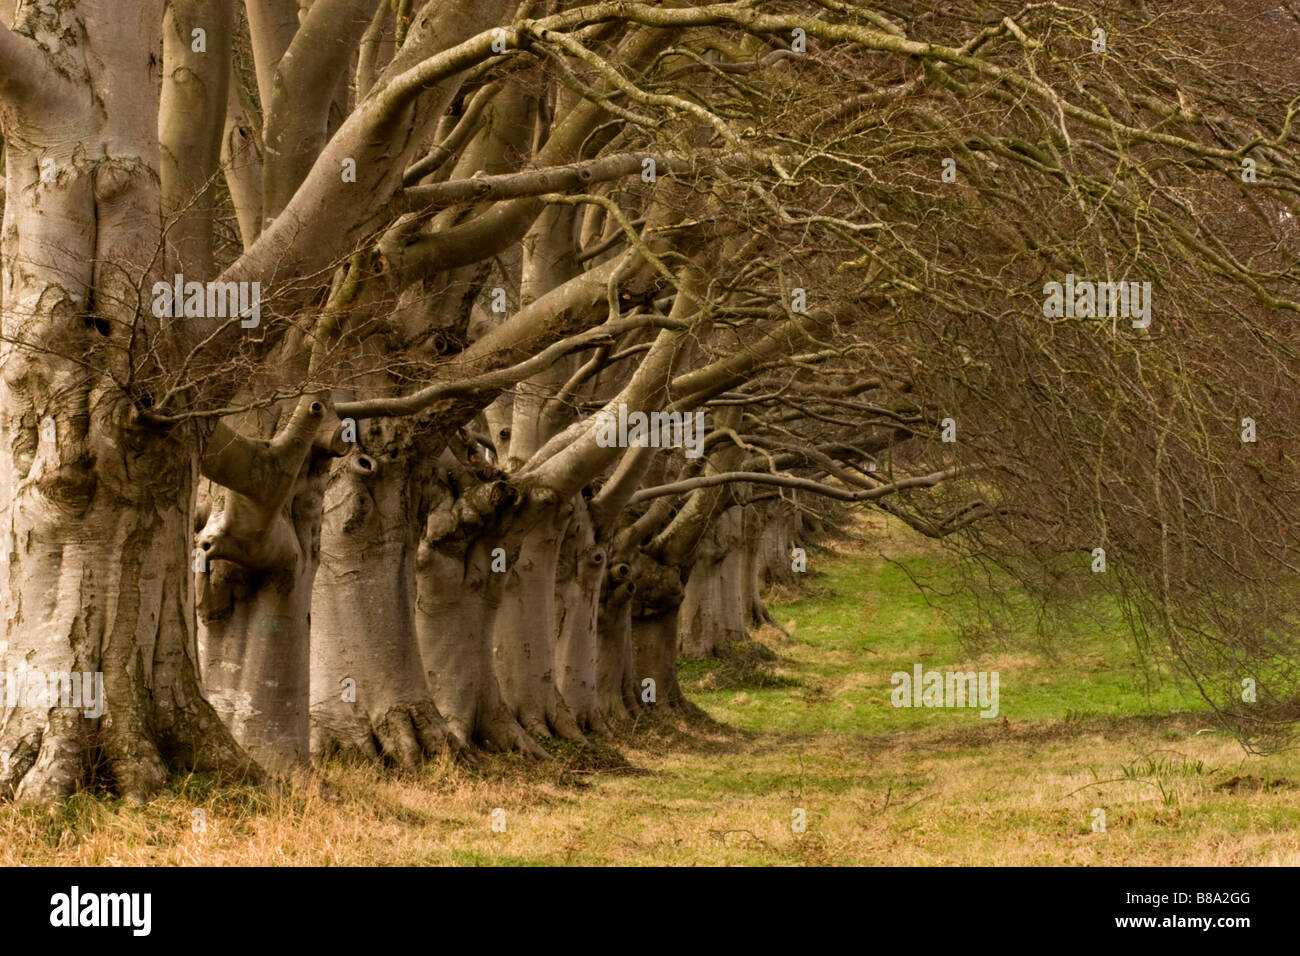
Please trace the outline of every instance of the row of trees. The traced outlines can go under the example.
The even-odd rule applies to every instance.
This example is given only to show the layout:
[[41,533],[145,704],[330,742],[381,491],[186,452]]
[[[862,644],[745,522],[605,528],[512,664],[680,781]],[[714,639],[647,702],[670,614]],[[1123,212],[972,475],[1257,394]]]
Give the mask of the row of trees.
[[[1052,603],[1080,591],[1078,551],[1108,548],[1116,584],[1150,646],[1171,652],[1225,709],[1245,668],[1261,688],[1253,729],[1279,733],[1295,715],[1289,620],[1296,547],[1282,516],[1300,491],[1289,468],[1292,331],[1276,317],[1295,308],[1293,69],[1284,51],[1296,28],[1283,18],[1224,8],[1212,19],[1135,3],[1098,17],[1056,4],[982,4],[969,15],[828,0],[765,4],[360,0],[75,0],[55,4],[6,0],[0,10],[0,106],[5,152],[0,490],[7,667],[104,672],[105,716],[7,703],[0,735],[0,782],[20,800],[53,801],[99,775],[129,798],[146,799],[174,765],[254,777],[336,753],[414,765],[433,753],[478,747],[541,754],[539,739],[601,734],[644,707],[681,705],[676,655],[720,653],[764,615],[760,583],[791,574],[791,549],[820,522],[818,501],[866,502],[1016,573]],[[1067,276],[1150,282],[1155,322],[1044,315],[1042,287]],[[611,419],[704,412],[697,448],[608,440]],[[175,281],[205,283],[201,310],[156,308],[153,287]],[[1229,54],[1245,36],[1277,44],[1244,67]],[[1243,445],[1235,421],[1249,415],[1268,439]],[[240,290],[257,311],[213,310]]]

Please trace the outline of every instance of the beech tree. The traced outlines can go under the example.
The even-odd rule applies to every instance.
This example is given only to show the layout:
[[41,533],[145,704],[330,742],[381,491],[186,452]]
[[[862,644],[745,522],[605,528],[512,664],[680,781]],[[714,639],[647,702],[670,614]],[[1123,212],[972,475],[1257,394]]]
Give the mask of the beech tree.
[[[174,766],[254,780],[336,754],[412,766],[432,755],[484,748],[544,755],[546,738],[604,735],[646,707],[688,707],[675,680],[677,654],[719,654],[765,616],[759,584],[788,577],[825,501],[861,502],[1018,569],[1056,567],[1068,549],[1113,542],[1139,556],[1118,577],[1148,630],[1197,676],[1257,675],[1273,726],[1292,701],[1283,585],[1296,564],[1287,526],[1257,550],[1242,539],[1294,493],[1288,473],[1266,464],[1250,494],[1212,421],[1244,407],[1284,436],[1290,336],[1271,317],[1295,306],[1288,244],[1296,183],[1289,60],[1263,57],[1253,77],[1222,56],[1250,15],[1227,10],[1213,36],[1185,14],[985,4],[969,15],[826,1],[789,4],[356,0],[70,0],[0,3],[0,110],[5,152],[0,412],[7,668],[104,673],[105,714],[4,701],[0,781],[17,799],[47,803],[100,776],[128,799],[147,799]],[[1142,335],[1093,311],[1045,314],[1044,288],[1071,275],[1109,283],[1139,277],[1157,290],[1158,316]],[[1242,570],[1232,588],[1206,588],[1215,561]],[[1246,638],[1241,625],[1267,603],[1270,637]],[[1056,388],[1070,397],[1063,414],[1040,414]],[[1199,518],[1179,511],[1194,473]],[[1226,528],[1239,537],[1230,558],[1214,550]],[[1235,343],[1238,371],[1210,362]],[[1253,217],[1249,235],[1226,232],[1238,216]],[[1274,39],[1295,27],[1267,20]]]

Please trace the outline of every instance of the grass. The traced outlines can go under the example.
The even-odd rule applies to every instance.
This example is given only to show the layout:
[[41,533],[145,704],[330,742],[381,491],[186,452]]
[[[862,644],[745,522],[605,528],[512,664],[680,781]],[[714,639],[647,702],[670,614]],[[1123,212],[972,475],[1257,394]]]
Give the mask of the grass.
[[[798,590],[776,594],[770,606],[787,633],[767,627],[726,661],[684,662],[682,684],[708,717],[656,714],[608,745],[589,750],[558,743],[545,765],[510,757],[490,757],[473,769],[437,762],[410,776],[365,766],[330,765],[320,779],[302,779],[273,790],[220,787],[201,777],[180,778],[145,808],[86,793],[49,812],[0,807],[0,864],[324,865],[781,864],[1297,865],[1300,861],[1300,761],[1295,752],[1251,756],[1213,724],[1200,702],[1159,674],[1138,667],[1115,620],[1100,611],[1052,651],[1008,645],[974,656],[956,639],[963,598],[926,601],[908,574],[944,583],[956,572],[950,559],[902,529],[875,524],[861,538],[810,554],[810,573]],[[918,663],[935,670],[997,670],[1000,675],[999,715],[987,720],[972,709],[892,707],[890,675]],[[492,831],[492,810],[505,811],[505,832]],[[798,809],[806,821],[805,833],[791,829]],[[1105,832],[1093,831],[1098,808],[1105,813]]]

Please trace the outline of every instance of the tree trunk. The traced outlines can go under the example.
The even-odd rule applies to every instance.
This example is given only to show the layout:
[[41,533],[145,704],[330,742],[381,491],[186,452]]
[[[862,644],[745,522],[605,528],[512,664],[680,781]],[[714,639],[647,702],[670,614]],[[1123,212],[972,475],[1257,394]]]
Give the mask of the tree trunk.
[[238,418],[254,435],[271,434],[271,439],[249,438],[222,424],[202,460],[202,473],[210,479],[199,507],[201,526],[198,536],[199,644],[205,690],[236,739],[265,766],[280,772],[309,763],[309,651],[311,594],[319,560],[323,495],[333,459],[346,451],[337,417],[327,413],[326,394],[303,396],[294,408],[281,408],[278,423],[252,413]]
[[646,679],[653,680],[654,700],[646,702],[668,707],[683,706],[686,702],[677,679],[678,610],[646,618],[631,617],[631,635],[634,657],[634,666],[643,699],[649,688],[645,683]]
[[[632,647],[634,678],[639,700],[647,704],[671,707],[689,707],[678,682],[676,665],[678,654],[678,614],[684,593],[678,569],[672,566],[661,564],[643,554],[635,560],[634,573],[637,587],[631,601],[630,635]],[[647,678],[653,681],[654,700],[647,700]]]
[[557,688],[581,729],[608,736],[609,730],[600,705],[597,680],[598,626],[601,591],[605,576],[607,545],[597,543],[586,500],[580,496],[574,504],[573,516],[562,544],[555,582],[556,596],[556,658]]
[[743,538],[740,548],[742,556],[742,600],[746,624],[757,626],[774,622],[762,599],[763,567],[761,511],[757,506],[750,505],[745,507],[742,520]]
[[421,457],[404,449],[385,458],[358,453],[342,460],[333,470],[325,496],[320,568],[312,599],[311,676],[311,751],[318,759],[337,753],[352,758],[371,759],[382,756],[410,769],[428,756],[447,750],[458,753],[462,745],[435,706],[424,674],[415,630],[416,560],[422,508],[415,499],[422,490]]
[[281,771],[309,764],[310,614],[313,586],[319,559],[321,510],[325,483],[333,459],[319,454],[305,466],[292,498],[281,510],[275,528],[260,539],[273,553],[272,561],[226,560],[226,503],[236,493],[221,492],[197,541],[207,555],[208,571],[198,573],[199,649],[204,690],[237,741],[268,770]]
[[425,676],[436,704],[452,729],[463,739],[495,751],[520,751],[539,758],[545,755],[505,706],[493,664],[492,643],[493,628],[500,597],[502,575],[492,572],[492,544],[484,525],[515,500],[514,491],[502,482],[478,485],[457,495],[445,479],[437,486],[442,495],[430,510],[417,559],[416,630]]
[[[257,780],[262,772],[244,755],[200,692],[196,672],[190,573],[186,558],[190,550],[189,487],[194,468],[173,445],[121,441],[120,449],[134,458],[140,477],[96,465],[124,459],[115,454],[102,459],[42,444],[11,502],[7,515],[8,573],[0,576],[0,601],[9,611],[3,667],[6,674],[24,667],[31,676],[102,673],[102,713],[38,699],[6,700],[4,729],[0,736],[0,782],[9,793],[24,801],[47,803],[62,798],[87,782],[93,749],[102,750],[113,786],[128,800],[145,800],[165,784],[167,763],[189,769],[232,772]],[[110,422],[93,421],[90,434],[111,435]]]
[[728,527],[728,539],[731,543],[718,567],[718,587],[721,600],[719,614],[728,648],[737,641],[747,640],[747,602],[748,590],[744,570],[745,560],[741,540],[742,509],[736,506],[722,516]]
[[791,552],[791,535],[794,519],[793,506],[783,500],[767,504],[761,539],[761,549],[764,579],[770,584],[791,585],[794,581]]
[[626,720],[641,709],[632,640],[632,599],[637,586],[630,578],[630,568],[624,564],[619,564],[610,569],[600,607],[597,631],[597,701],[600,712],[608,723]]
[[[162,3],[143,2],[124,12],[115,2],[26,5],[27,35],[7,34],[6,55],[30,62],[5,65],[5,136],[4,289],[0,392],[0,491],[5,573],[0,574],[0,603],[7,621],[2,667],[44,677],[77,674],[102,675],[102,715],[69,696],[48,704],[43,695],[6,698],[0,735],[0,789],[22,801],[46,803],[66,796],[86,781],[98,755],[112,784],[126,799],[144,800],[164,784],[168,765],[261,777],[261,771],[236,744],[198,689],[190,566],[192,508],[200,435],[183,428],[164,434],[139,427],[131,399],[145,402],[161,382],[158,364],[174,356],[175,341],[140,302],[138,283],[148,290],[161,239],[157,97],[146,94],[129,102],[106,91],[117,89],[158,90]],[[131,355],[128,342],[150,342],[151,353]],[[133,394],[123,395],[119,382],[132,382]]]
[[555,580],[560,546],[573,510],[571,502],[546,488],[524,490],[521,506],[504,521],[504,531],[498,540],[513,561],[505,572],[501,603],[494,623],[493,642],[497,673],[505,703],[526,731],[536,737],[554,735],[568,739],[583,740],[582,732],[557,687],[555,672]]
[[722,513],[706,533],[696,552],[696,560],[689,572],[679,618],[680,648],[684,656],[702,658],[723,656],[732,644],[746,638],[743,608],[740,542],[741,508],[732,506]]

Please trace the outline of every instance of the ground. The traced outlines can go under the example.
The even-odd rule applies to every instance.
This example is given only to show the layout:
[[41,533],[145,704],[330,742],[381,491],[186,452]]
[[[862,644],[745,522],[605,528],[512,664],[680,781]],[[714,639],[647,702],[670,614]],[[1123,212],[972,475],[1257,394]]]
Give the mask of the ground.
[[[860,521],[852,534],[809,552],[809,570],[797,588],[772,595],[772,610],[786,632],[767,627],[732,660],[683,664],[684,688],[707,717],[656,715],[594,752],[559,743],[546,766],[515,757],[489,757],[473,768],[435,764],[412,776],[360,766],[330,765],[323,776],[272,791],[217,787],[203,778],[176,778],[165,795],[141,809],[87,792],[51,812],[0,807],[0,864],[403,865],[478,864],[1253,865],[1300,865],[1300,754],[1251,755],[1217,727],[1190,689],[1179,688],[1159,666],[1139,664],[1119,622],[1099,608],[1045,647],[1021,639],[983,646],[957,640],[971,606],[963,596],[919,593],[913,577],[944,585],[955,579],[955,559],[899,528]],[[890,704],[890,675],[918,663],[937,670],[999,671],[999,715],[988,720],[972,709],[898,709]],[[497,808],[504,811],[504,833],[491,826]],[[797,810],[804,810],[805,832],[792,830]],[[1105,813],[1105,832],[1094,831],[1098,808]]]

